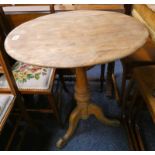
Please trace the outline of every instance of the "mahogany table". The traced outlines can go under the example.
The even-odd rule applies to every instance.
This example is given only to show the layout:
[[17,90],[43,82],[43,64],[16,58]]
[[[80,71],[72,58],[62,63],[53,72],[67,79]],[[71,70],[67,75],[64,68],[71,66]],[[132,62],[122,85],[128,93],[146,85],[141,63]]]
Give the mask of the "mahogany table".
[[93,65],[107,63],[122,58],[131,54],[143,45],[146,41],[148,37],[148,32],[144,25],[143,25],[133,18],[120,13],[104,11],[71,11],[69,12],[57,13],[40,17],[23,24],[14,29],[7,37],[5,41],[5,47],[8,54],[15,59],[30,64],[47,67],[66,68],[76,68],[75,98],[77,102],[77,106],[71,114],[69,122],[69,127],[65,135],[57,143],[57,147],[62,147],[73,134],[76,127],[80,119],[87,119],[90,115],[94,115],[100,121],[108,125],[118,125],[120,121],[109,119],[105,116],[100,107],[91,102],[85,67]]

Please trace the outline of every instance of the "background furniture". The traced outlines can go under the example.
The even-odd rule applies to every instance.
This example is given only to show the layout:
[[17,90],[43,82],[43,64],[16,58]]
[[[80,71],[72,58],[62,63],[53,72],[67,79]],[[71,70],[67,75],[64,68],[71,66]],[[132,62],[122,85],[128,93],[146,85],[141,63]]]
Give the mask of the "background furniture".
[[[155,91],[154,87],[155,87],[154,81],[155,75],[155,67],[154,65],[150,65],[150,66],[141,67],[137,68],[135,68],[133,74],[133,78],[136,82],[138,89],[139,92],[143,98],[149,110],[152,117],[153,122],[155,123],[155,105],[154,107],[155,99]],[[137,104],[136,102],[135,104]]]
[[124,106],[124,112],[126,113],[126,117],[128,121],[128,124],[131,138],[133,142],[135,151],[136,150],[146,150],[146,148],[145,144],[141,135],[141,127],[139,126],[139,122],[141,119],[141,113],[144,109],[144,103],[145,103],[148,109],[150,114],[152,117],[153,122],[155,122],[155,108],[154,104],[155,100],[155,91],[154,86],[155,86],[154,82],[155,74],[155,66],[153,65],[148,65],[150,66],[146,66],[138,67],[133,69],[132,79],[129,84],[125,99]]
[[155,52],[155,46],[154,41],[153,43],[151,39],[148,39],[148,40],[144,46],[136,51],[135,53],[121,60],[123,68],[122,79],[121,96],[123,97],[125,93],[126,90],[127,80],[131,78],[133,69],[138,67],[143,66],[155,64],[155,55],[154,50]]
[[133,5],[132,14],[133,16],[146,25],[150,33],[150,35],[153,41],[155,41],[155,22],[154,24],[155,16],[155,4],[135,4]]
[[[152,39],[154,38],[152,37],[151,37],[142,48],[138,49],[136,52],[129,56],[121,60],[123,68],[122,78],[121,95],[121,99],[122,101],[126,90],[126,84],[127,80],[131,78],[133,68],[141,66],[150,65],[155,64],[155,56],[154,52],[155,48],[155,45]],[[147,28],[150,29],[148,26],[150,21],[151,24],[151,20],[149,16],[150,14],[151,18],[154,14],[154,12],[148,9],[147,5],[138,5],[136,4],[132,6],[129,5],[125,7],[127,8],[126,11],[129,14],[133,13],[132,14],[132,16],[138,19],[140,22],[145,23],[146,23]],[[139,15],[138,17],[138,13],[142,15],[143,16],[141,18]],[[143,22],[142,18],[145,20]],[[146,16],[145,16],[146,14],[148,15]],[[153,18],[152,21],[154,21]],[[147,23],[148,20],[148,24]],[[151,32],[150,30],[149,32]],[[148,19],[147,18],[148,16]]]
[[[121,93],[121,102],[123,103],[122,107],[123,113],[124,124],[127,130],[129,142],[130,140],[132,144],[132,148],[135,150],[143,150],[145,149],[140,133],[138,125],[139,117],[135,117],[140,113],[141,110],[139,106],[141,102],[143,102],[139,96],[136,91],[134,96],[132,92],[132,95],[130,95],[133,90],[133,80],[130,81],[127,89],[127,80],[132,78],[132,76],[135,77],[134,72],[132,71],[137,70],[143,66],[148,66],[155,64],[155,55],[154,53],[155,49],[155,45],[153,37],[153,33],[152,29],[153,29],[152,24],[154,20],[153,17],[154,13],[152,10],[151,11],[147,5],[137,4],[133,4],[135,5],[125,5],[126,10],[125,12],[129,15],[131,15],[138,20],[144,24],[148,29],[150,33],[150,37],[147,41],[145,45],[134,53],[127,57],[121,60],[123,68],[122,80]],[[144,78],[139,73],[139,77],[143,82],[145,78]],[[132,97],[132,101],[130,103],[130,101]],[[139,103],[139,104],[136,103],[140,102]]]
[[[55,104],[55,100],[52,94],[53,84],[55,76],[55,68],[47,68],[30,65],[18,61],[13,64],[12,71],[18,87],[20,92],[23,94],[33,94],[46,95],[48,99],[49,107],[48,109],[41,109],[43,108],[33,110],[31,109],[26,109],[29,111],[33,111],[53,113],[56,117],[59,123],[61,124],[59,115],[56,103]],[[4,90],[2,91],[7,93],[9,90],[7,81],[5,77],[6,76],[1,76],[0,79],[0,87]],[[9,24],[4,13],[2,7],[1,10],[3,17],[1,21],[1,23],[3,26],[1,29],[2,32],[6,32],[4,33],[1,35],[4,36],[9,33],[2,28],[5,27],[5,23],[7,27]]]

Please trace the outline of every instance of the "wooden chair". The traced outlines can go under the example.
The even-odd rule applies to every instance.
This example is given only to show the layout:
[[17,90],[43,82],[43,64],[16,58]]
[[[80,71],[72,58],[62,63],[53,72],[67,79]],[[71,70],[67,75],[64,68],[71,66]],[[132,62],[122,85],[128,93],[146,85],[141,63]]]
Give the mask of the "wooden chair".
[[150,65],[155,64],[155,43],[150,39],[148,39],[148,40],[144,46],[138,50],[133,54],[121,60],[123,68],[122,79],[121,94],[123,98],[124,95],[126,90],[126,86],[127,80],[131,78],[132,72],[134,68],[142,66]]
[[[35,109],[35,111],[53,113],[53,111],[55,115],[59,123],[60,123],[60,119],[56,103],[55,104],[55,100],[52,94],[52,92],[55,76],[56,69],[54,68],[48,68],[31,65],[26,64],[18,61],[17,60],[13,66],[12,65],[12,70],[16,83],[21,94],[30,94],[35,95],[33,94],[43,95],[47,96],[49,105],[49,108],[47,109]],[[8,93],[9,91],[8,84],[5,76],[3,74],[0,78],[0,86],[4,93]],[[6,21],[8,22],[5,15],[3,9],[0,10],[2,12],[1,15],[3,15],[3,19],[5,19],[5,22],[2,21],[0,22],[4,24]],[[1,31],[4,32],[4,30]],[[29,110],[31,109],[26,109]]]
[[[133,92],[134,96],[129,95],[131,91],[132,89],[133,91],[133,80],[130,78],[135,77],[134,72],[134,70],[139,69],[145,66],[148,67],[151,65],[155,64],[155,43],[150,39],[148,39],[148,40],[144,46],[138,50],[133,54],[121,60],[123,68],[122,83],[122,94],[121,99],[123,115],[124,125],[126,126],[129,137],[129,141],[132,141],[131,146],[135,150],[142,150],[144,149],[144,145],[141,139],[141,137],[139,133],[139,128],[137,124],[138,118],[135,117],[136,113],[137,115],[140,110],[139,109],[139,107],[135,107],[133,103],[138,102],[143,102],[136,96],[138,96],[137,92]],[[143,80],[144,77],[139,75],[139,79],[140,78]],[[128,86],[127,84],[127,80],[129,80],[130,79]],[[132,103],[128,101],[132,99]],[[129,123],[127,124],[126,122],[128,121]],[[140,103],[137,105],[141,105]],[[138,138],[138,139],[136,138],[137,136]],[[125,97],[128,96],[130,97]],[[136,136],[135,134],[136,132]]]
[[[131,135],[131,139],[132,139],[135,150],[144,150],[146,149],[140,132],[141,130],[140,125],[139,127],[139,122],[141,119],[141,113],[144,109],[146,110],[146,108],[144,107],[147,107],[154,124],[155,122],[155,104],[154,106],[155,100],[155,80],[154,82],[155,76],[155,65],[148,65],[150,66],[146,66],[138,67],[134,68],[133,71],[132,78],[129,83],[128,88],[125,95],[125,99],[123,103],[123,113],[125,114],[126,120],[128,123],[129,130]],[[144,106],[144,102],[146,106]]]
[[[140,66],[150,65],[155,64],[155,53],[154,55],[155,48],[155,44],[152,40],[152,39],[149,38],[145,45],[141,48],[136,51],[136,52],[125,58],[121,59],[121,61],[123,69],[122,77],[121,94],[121,101],[123,100],[123,96],[125,96],[126,86],[127,80],[131,78],[132,72],[133,69]],[[131,13],[132,5],[127,5],[126,8],[127,9],[126,11],[128,14],[129,16]]]

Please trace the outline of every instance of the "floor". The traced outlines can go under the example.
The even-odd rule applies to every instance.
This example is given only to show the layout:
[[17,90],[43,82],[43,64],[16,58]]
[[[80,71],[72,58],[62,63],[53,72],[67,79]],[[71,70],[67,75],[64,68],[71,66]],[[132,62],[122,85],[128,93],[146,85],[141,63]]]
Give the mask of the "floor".
[[[105,151],[123,151],[129,150],[127,135],[125,130],[123,126],[117,127],[110,127],[103,124],[98,121],[92,116],[87,120],[81,120],[75,133],[66,146],[60,150],[65,151],[71,151],[75,150],[80,151],[84,150]],[[35,130],[30,128],[24,122],[19,128],[14,141],[11,147],[11,150],[58,150],[55,145],[57,141],[65,132],[68,126],[67,122],[64,129],[60,128],[52,115],[48,114],[31,114],[32,117],[35,121],[39,130]],[[96,81],[89,81],[92,96],[92,100],[97,104],[101,106],[104,112],[108,117],[114,118],[120,118],[121,114],[120,108],[114,99],[107,98],[104,94],[105,90],[100,91],[100,83]],[[155,150],[155,127],[147,110],[142,111],[140,124],[142,128],[142,136],[144,140],[145,144],[147,150]],[[72,98],[74,82],[66,83],[70,91],[70,94],[63,92],[61,96],[61,101],[63,101],[61,112],[61,116],[64,121],[68,118],[66,118],[67,115],[75,105],[74,99]],[[3,143],[7,138],[10,131],[10,123],[8,123],[4,129],[2,134],[0,138],[0,149],[3,150]],[[99,78],[100,72],[100,66],[96,66],[87,72],[88,78]],[[121,65],[118,60],[115,67],[115,73],[117,80],[119,88],[120,86],[121,74],[122,70]],[[46,98],[42,95],[39,99],[39,103],[33,106],[44,104],[46,104]],[[21,140],[21,134],[22,136],[24,132],[25,133],[23,138]]]

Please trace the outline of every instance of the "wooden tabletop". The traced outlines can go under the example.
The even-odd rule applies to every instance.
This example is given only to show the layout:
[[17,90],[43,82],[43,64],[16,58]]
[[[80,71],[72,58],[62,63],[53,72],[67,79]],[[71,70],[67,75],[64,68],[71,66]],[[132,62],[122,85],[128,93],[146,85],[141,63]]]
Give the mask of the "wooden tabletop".
[[7,37],[5,41],[5,47],[8,54],[15,59],[27,63],[42,66],[61,68],[65,68],[80,67],[106,63],[127,56],[135,51],[143,45],[146,41],[148,36],[148,32],[144,25],[143,25],[133,18],[120,13],[104,11],[90,11],[72,11],[48,15],[34,19],[19,26],[12,31]]

